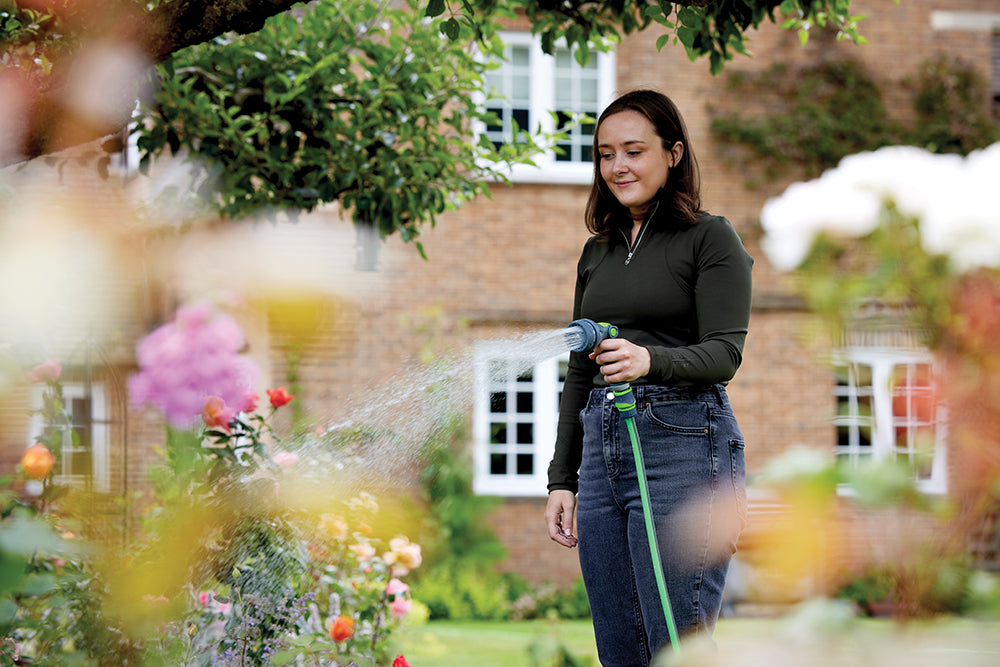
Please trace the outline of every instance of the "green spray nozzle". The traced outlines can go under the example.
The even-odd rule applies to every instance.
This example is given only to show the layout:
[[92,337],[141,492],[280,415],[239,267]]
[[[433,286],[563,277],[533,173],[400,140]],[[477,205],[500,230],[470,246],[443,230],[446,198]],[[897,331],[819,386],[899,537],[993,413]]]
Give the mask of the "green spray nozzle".
[[585,318],[575,320],[568,325],[565,339],[571,351],[576,352],[582,352],[592,350],[604,339],[618,337],[618,328],[614,325],[607,323],[600,323]]

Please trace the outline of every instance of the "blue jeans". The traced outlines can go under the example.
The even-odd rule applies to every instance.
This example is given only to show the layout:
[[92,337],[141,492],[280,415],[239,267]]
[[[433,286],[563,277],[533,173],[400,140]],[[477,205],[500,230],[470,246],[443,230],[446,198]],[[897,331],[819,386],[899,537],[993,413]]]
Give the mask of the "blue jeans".
[[[721,607],[727,569],[746,516],[744,441],[723,386],[717,385],[705,390],[644,385],[633,387],[638,412],[634,418],[646,468],[650,500],[671,610],[680,636],[698,632],[711,636]],[[669,644],[669,632],[656,583],[644,521],[636,469],[628,429],[605,388],[592,390],[587,407],[581,413],[584,435],[577,508],[578,551],[593,618],[599,656],[603,667],[646,667],[658,651]]]

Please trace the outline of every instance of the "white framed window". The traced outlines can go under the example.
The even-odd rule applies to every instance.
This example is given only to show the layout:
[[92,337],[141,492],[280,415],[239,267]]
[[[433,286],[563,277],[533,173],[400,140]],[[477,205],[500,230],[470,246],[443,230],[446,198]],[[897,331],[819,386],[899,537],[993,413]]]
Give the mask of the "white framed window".
[[546,496],[547,468],[554,450],[560,396],[568,362],[568,353],[539,361],[521,356],[509,344],[481,343],[475,347],[475,379],[473,417],[473,436],[474,492],[481,495],[520,496]]
[[837,382],[834,390],[837,409],[834,421],[837,434],[836,456],[841,465],[856,466],[868,461],[894,458],[906,462],[912,471],[919,489],[926,493],[941,494],[947,491],[946,468],[946,412],[934,390],[935,362],[929,352],[919,349],[873,347],[851,347],[837,350],[833,356]]
[[[557,45],[552,56],[542,51],[540,38],[527,33],[505,32],[500,35],[505,43],[504,57],[498,68],[487,72],[487,88],[493,92],[484,102],[485,107],[499,116],[498,124],[479,129],[496,145],[512,141],[514,127],[534,132],[538,129],[546,133],[552,132],[574,114],[586,114],[595,120],[615,94],[615,54],[593,51],[587,66],[579,66],[570,47]],[[512,181],[588,184],[593,178],[592,149],[594,124],[579,124],[572,129],[568,139],[550,147],[534,160],[537,166],[515,165],[511,174]]]
[[[64,408],[70,420],[69,429],[63,431],[61,450],[57,459],[54,477],[55,483],[75,486],[99,492],[108,492],[110,485],[110,473],[109,450],[110,442],[108,404],[104,387],[98,384],[78,382],[62,382]],[[48,425],[44,423],[42,415],[35,412],[31,420],[29,437],[31,445]],[[36,387],[32,397],[32,407],[34,411],[41,410],[43,399],[43,388]]]

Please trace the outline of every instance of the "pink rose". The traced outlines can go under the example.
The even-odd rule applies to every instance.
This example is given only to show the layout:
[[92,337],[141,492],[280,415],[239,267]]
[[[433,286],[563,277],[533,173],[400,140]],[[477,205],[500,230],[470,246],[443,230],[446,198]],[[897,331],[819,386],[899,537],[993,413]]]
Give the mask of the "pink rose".
[[55,359],[50,359],[34,367],[32,371],[28,372],[27,376],[31,382],[40,383],[57,380],[61,374],[61,366],[59,361]]
[[412,600],[409,599],[401,595],[397,595],[390,604],[389,607],[392,614],[398,618],[401,618],[407,615],[410,611],[412,607]]
[[404,594],[409,590],[410,587],[397,578],[392,578],[389,582],[385,591],[386,595],[390,596]]

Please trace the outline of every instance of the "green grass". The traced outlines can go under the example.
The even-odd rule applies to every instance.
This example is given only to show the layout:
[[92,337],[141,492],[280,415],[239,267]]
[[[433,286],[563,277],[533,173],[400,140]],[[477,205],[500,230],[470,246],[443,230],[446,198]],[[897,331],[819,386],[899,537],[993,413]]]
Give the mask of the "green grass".
[[[435,621],[422,626],[404,629],[396,635],[400,643],[395,652],[405,655],[407,662],[413,667],[526,667],[545,662],[544,658],[551,657],[557,645],[561,642],[581,665],[599,666],[592,624],[589,620],[559,621],[538,620],[515,622],[457,622]],[[532,660],[533,651],[538,658]]]
[[[1000,665],[1000,621],[987,622],[964,618],[949,618],[911,623],[903,629],[889,619],[857,619],[838,630],[784,619],[735,618],[720,620],[714,636],[720,655],[729,657],[733,665],[810,664],[821,657],[831,665],[855,665],[862,655],[881,656],[882,661],[875,664],[909,667],[926,664],[922,659],[935,658],[951,667]],[[437,621],[401,630],[394,636],[398,643],[394,653],[403,654],[412,667],[540,667],[549,664],[558,645],[564,646],[580,666],[599,667],[590,620],[574,621],[468,622]]]

